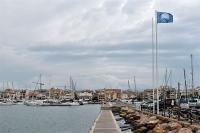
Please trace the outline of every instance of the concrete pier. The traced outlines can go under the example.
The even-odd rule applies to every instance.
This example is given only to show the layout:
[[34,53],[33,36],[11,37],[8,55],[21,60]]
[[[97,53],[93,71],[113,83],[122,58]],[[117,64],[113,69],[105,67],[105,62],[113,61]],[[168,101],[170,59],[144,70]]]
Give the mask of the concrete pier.
[[122,133],[115,119],[111,110],[111,105],[109,104],[103,104],[101,108],[101,111],[99,115],[94,123],[94,124],[90,131],[88,132],[91,133]]

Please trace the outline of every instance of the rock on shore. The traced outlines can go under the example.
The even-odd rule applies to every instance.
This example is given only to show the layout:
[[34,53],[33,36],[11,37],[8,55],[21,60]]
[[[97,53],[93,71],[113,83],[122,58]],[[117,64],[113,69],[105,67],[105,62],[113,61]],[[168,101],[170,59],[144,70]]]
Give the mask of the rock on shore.
[[200,130],[196,131],[192,131],[192,129],[183,127],[179,122],[172,122],[166,119],[158,119],[158,117],[156,116],[145,115],[145,114],[139,112],[134,110],[127,107],[122,107],[121,110],[117,110],[119,111],[119,115],[124,118],[127,124],[131,124],[133,127],[133,129],[134,133],[200,133]]

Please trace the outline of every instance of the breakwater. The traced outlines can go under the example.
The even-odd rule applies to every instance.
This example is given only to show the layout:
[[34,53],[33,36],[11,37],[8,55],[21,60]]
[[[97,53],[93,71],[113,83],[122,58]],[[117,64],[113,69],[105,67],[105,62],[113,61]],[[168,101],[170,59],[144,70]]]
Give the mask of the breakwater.
[[116,105],[112,107],[113,114],[115,115],[119,115],[120,117],[125,119],[125,123],[128,124],[130,124],[132,128],[131,130],[135,133],[200,133],[200,127],[198,124],[194,125],[191,125],[190,123],[183,121],[179,121],[176,119],[165,117],[160,115],[156,115],[148,112],[142,111],[140,111],[132,107],[128,106],[120,106]]

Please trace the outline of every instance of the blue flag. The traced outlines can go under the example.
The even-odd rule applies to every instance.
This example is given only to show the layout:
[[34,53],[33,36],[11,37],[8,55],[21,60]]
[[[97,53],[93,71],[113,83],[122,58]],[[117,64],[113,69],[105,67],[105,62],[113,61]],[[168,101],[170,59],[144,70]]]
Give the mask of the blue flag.
[[157,19],[157,23],[172,23],[173,21],[173,15],[169,13],[165,12],[156,12]]

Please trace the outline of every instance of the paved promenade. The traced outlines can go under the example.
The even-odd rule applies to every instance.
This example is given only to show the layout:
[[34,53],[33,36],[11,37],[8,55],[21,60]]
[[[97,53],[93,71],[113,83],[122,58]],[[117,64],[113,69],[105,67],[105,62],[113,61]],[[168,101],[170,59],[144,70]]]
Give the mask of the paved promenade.
[[104,104],[106,105],[102,105],[100,114],[99,115],[94,124],[89,133],[121,133],[121,131],[110,109],[110,105],[108,104]]

